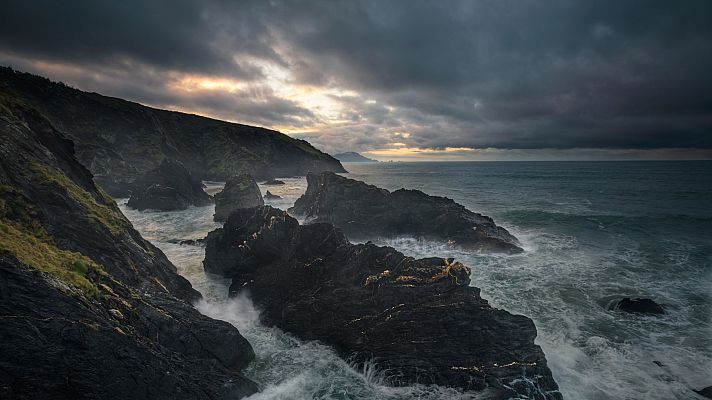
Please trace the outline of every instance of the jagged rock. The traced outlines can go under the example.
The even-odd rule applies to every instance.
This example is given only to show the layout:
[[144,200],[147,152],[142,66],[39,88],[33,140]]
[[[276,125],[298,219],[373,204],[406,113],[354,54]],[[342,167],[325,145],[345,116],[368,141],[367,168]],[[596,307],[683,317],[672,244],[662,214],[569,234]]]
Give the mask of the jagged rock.
[[169,243],[182,245],[193,246],[202,246],[206,243],[204,238],[200,238],[198,239],[170,239],[166,241]]
[[159,167],[146,173],[135,183],[133,192],[126,206],[140,210],[152,209],[166,211],[184,209],[191,205],[202,206],[210,203],[210,198],[202,187],[202,182],[194,178],[181,162],[175,160],[167,159],[161,163]]
[[177,271],[161,251],[142,238],[120,212],[114,201],[94,184],[91,173],[75,160],[72,142],[63,138],[41,114],[17,101],[0,87],[0,398],[5,399],[123,399],[144,398],[167,399],[235,399],[254,393],[258,387],[239,372],[254,356],[251,346],[232,325],[203,316],[190,305],[201,297]]
[[443,241],[458,247],[478,251],[513,253],[522,252],[518,240],[505,229],[496,225],[490,217],[475,213],[447,198],[428,195],[420,191],[402,189],[392,192],[329,172],[307,175],[308,188],[305,194],[296,201],[294,207],[289,210],[291,214],[304,216],[307,222],[326,222],[331,223],[343,230],[349,237],[356,239],[370,239],[376,237],[408,236],[425,239]]
[[280,185],[284,185],[285,183],[285,182],[275,179],[271,179],[273,180],[268,180],[264,182],[263,181],[263,185],[269,185],[273,186]]
[[302,226],[285,212],[268,206],[233,211],[223,227],[208,234],[204,264],[206,271],[232,278],[231,295],[247,290],[259,309],[264,323],[275,325],[305,340],[319,340],[334,347],[342,356],[358,363],[374,360],[393,385],[407,385],[415,383],[446,385],[466,390],[487,391],[490,398],[500,399],[523,396],[541,399],[561,399],[542,350],[534,342],[537,332],[531,319],[492,308],[480,295],[479,289],[470,286],[470,269],[451,259],[429,258],[416,260],[388,247],[380,247],[370,243],[352,245],[341,231],[326,223],[316,223]]
[[176,159],[183,163],[195,178],[203,180],[224,181],[239,173],[248,173],[260,179],[290,176],[304,176],[307,172],[328,170],[346,172],[339,161],[315,148],[306,141],[293,138],[273,130],[216,120],[195,115],[153,108],[124,100],[81,91],[34,75],[14,71],[10,68],[0,67],[0,84],[7,86],[17,98],[39,110],[58,128],[76,143],[78,160],[95,175],[97,182],[113,196],[128,197],[135,181],[146,171],[154,169],[166,158]]
[[665,312],[663,307],[651,299],[647,298],[638,298],[624,297],[624,298],[613,300],[607,306],[608,310],[615,311],[622,311],[632,313],[657,314],[664,314]]
[[695,390],[695,392],[704,397],[712,399],[712,386],[710,386],[699,390]]
[[248,208],[258,206],[264,204],[259,188],[255,180],[250,175],[242,174],[233,177],[227,181],[224,190],[215,195],[215,208],[214,221],[224,221],[232,211],[242,208]]
[[275,200],[280,199],[283,197],[276,195],[273,194],[269,191],[268,190],[264,196],[265,199]]

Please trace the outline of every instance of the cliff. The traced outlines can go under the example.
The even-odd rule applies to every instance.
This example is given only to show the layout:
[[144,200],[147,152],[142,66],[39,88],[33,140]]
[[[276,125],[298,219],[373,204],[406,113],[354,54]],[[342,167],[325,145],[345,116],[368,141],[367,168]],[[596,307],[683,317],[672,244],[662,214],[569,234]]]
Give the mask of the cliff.
[[344,171],[339,161],[311,146],[308,142],[290,137],[273,130],[221,121],[194,115],[157,109],[119,99],[81,91],[44,78],[0,67],[0,86],[42,113],[59,130],[65,133],[75,142],[78,160],[93,173],[97,182],[113,196],[126,196],[137,177],[159,165],[164,158],[172,158],[182,162],[197,179],[224,181],[235,175],[246,173],[258,179],[286,176],[304,175],[308,172]]
[[201,297],[177,271],[161,251],[142,238],[120,212],[111,198],[94,184],[91,173],[75,159],[73,143],[65,138],[39,112],[0,88],[0,399],[55,399],[78,398],[125,399],[147,398],[162,399],[234,399],[254,393],[258,387],[239,372],[254,356],[251,346],[232,325],[200,315],[189,303]]

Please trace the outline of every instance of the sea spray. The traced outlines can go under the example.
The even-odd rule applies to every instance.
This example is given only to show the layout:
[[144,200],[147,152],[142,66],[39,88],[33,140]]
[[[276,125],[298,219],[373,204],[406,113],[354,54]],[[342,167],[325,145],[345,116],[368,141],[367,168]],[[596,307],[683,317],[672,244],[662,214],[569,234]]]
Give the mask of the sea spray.
[[[708,371],[712,370],[712,233],[712,209],[707,205],[712,188],[712,163],[695,166],[698,174],[688,174],[689,164],[630,163],[457,163],[349,165],[350,177],[390,189],[406,187],[453,198],[473,211],[489,214],[521,240],[526,251],[522,255],[498,256],[458,252],[441,245],[407,238],[382,241],[409,255],[454,257],[472,268],[472,282],[494,306],[533,318],[539,333],[536,341],[543,349],[556,380],[566,399],[700,399],[692,390],[712,385]],[[249,368],[250,377],[262,383],[264,391],[257,398],[309,398],[404,399],[469,398],[473,396],[435,387],[395,388],[366,383],[368,375],[338,358],[330,348],[313,342],[303,343],[279,330],[259,325],[255,309],[243,305],[235,324],[254,344],[258,358]],[[202,268],[204,248],[167,243],[169,239],[201,238],[220,225],[213,224],[211,206],[170,213],[139,213],[121,208],[143,235],[160,247],[209,302],[224,302],[229,281],[205,274]],[[609,312],[598,303],[607,296],[632,293],[652,297],[666,304],[670,312],[658,318]],[[305,179],[294,178],[285,185],[268,188],[284,198],[278,207],[287,209],[305,189]],[[660,180],[658,170],[677,177],[673,180]],[[219,311],[202,311],[221,319]],[[424,167],[439,173],[421,174]]]

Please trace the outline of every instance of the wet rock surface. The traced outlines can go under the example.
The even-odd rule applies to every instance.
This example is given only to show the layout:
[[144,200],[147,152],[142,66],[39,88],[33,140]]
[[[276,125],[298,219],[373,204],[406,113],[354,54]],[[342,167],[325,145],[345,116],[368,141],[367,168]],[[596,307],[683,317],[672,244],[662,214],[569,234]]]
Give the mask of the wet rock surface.
[[65,139],[41,114],[5,94],[0,86],[0,399],[60,399],[75,398],[98,399],[235,399],[254,393],[258,387],[239,372],[254,356],[251,346],[232,325],[203,316],[190,305],[201,297],[177,271],[160,250],[142,238],[120,212],[114,201],[94,184],[91,173],[75,159],[73,142]]
[[281,199],[282,197],[278,195],[273,194],[269,191],[267,191],[264,196],[264,199],[268,199],[273,200]]
[[561,399],[542,350],[533,342],[538,332],[530,319],[493,308],[479,294],[479,289],[470,286],[469,268],[451,259],[429,258],[416,260],[388,247],[380,247],[370,243],[356,245],[349,243],[341,231],[330,224],[316,223],[302,226],[286,212],[267,206],[233,212],[223,227],[212,232],[207,237],[205,265],[206,271],[232,278],[231,295],[247,290],[259,309],[264,323],[275,325],[305,340],[319,340],[332,346],[344,357],[359,363],[374,362],[393,385],[436,384],[484,392],[492,398],[501,399],[520,396],[541,399]]
[[613,300],[607,305],[608,310],[615,311],[621,311],[630,313],[653,314],[664,314],[665,312],[663,306],[648,298],[625,297],[619,299]]
[[224,221],[232,211],[242,208],[248,208],[263,205],[264,202],[258,186],[255,180],[250,175],[242,174],[233,177],[227,181],[223,190],[215,195],[215,208],[214,221]]
[[704,397],[712,399],[712,386],[710,386],[699,390],[695,390],[695,392]]
[[430,196],[420,191],[401,189],[392,192],[332,173],[328,172],[317,175],[313,174],[307,175],[308,188],[305,194],[296,201],[290,213],[304,217],[308,223],[325,222],[331,223],[341,229],[350,237],[358,240],[379,237],[407,236],[445,242],[464,249],[488,252],[518,253],[522,251],[516,238],[505,229],[496,225],[491,218],[473,212],[445,197]]
[[192,176],[186,167],[179,161],[167,159],[161,163],[159,167],[144,174],[134,185],[133,192],[126,206],[140,210],[151,209],[165,211],[185,209],[191,205],[202,206],[210,203],[210,198],[203,189],[202,182]]
[[280,180],[274,179],[270,180],[268,180],[264,182],[263,181],[263,185],[273,186],[284,185],[285,183],[285,182]]

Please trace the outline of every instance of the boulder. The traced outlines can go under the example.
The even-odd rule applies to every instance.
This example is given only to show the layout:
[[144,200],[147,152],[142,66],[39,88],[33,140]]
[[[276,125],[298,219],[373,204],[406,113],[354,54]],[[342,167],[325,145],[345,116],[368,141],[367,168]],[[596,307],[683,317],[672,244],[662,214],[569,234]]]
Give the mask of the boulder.
[[132,208],[140,210],[152,209],[165,211],[185,209],[191,205],[198,206],[203,206],[210,203],[210,198],[203,189],[201,181],[194,178],[181,162],[169,159],[165,159],[159,166],[143,175],[134,185],[133,191],[127,205]]
[[453,259],[433,258],[415,259],[404,255],[392,248],[367,244],[352,245],[340,230],[327,223],[301,225],[285,212],[268,206],[233,211],[223,227],[210,233],[206,240],[205,270],[232,278],[230,296],[247,290],[259,309],[264,323],[277,326],[304,340],[319,340],[334,347],[341,356],[356,363],[374,362],[391,385],[432,384],[448,386],[470,391],[485,391],[487,398],[501,399],[521,396],[542,399],[560,399],[561,395],[548,367],[542,349],[535,344],[536,329],[531,319],[491,307],[480,295],[480,289],[470,286],[470,269]]
[[273,179],[263,182],[263,185],[269,185],[274,186],[279,185],[283,185],[286,183],[282,181],[276,179]]
[[647,298],[637,298],[626,297],[617,299],[610,302],[607,307],[610,311],[622,311],[630,313],[655,314],[664,314],[665,312],[663,307],[651,299]]
[[224,190],[215,195],[215,208],[214,221],[224,221],[232,211],[243,208],[248,208],[263,205],[264,202],[256,182],[250,175],[242,174],[233,177],[227,181]]
[[268,190],[264,196],[264,199],[275,200],[280,199],[283,197],[276,195],[273,194],[269,191]]
[[312,174],[307,175],[308,188],[305,194],[298,199],[290,210],[290,214],[303,216],[308,223],[317,222],[326,222],[331,223],[343,230],[351,239],[371,239],[377,237],[388,237],[405,236],[445,242],[463,249],[487,252],[522,253],[518,240],[505,229],[495,224],[492,218],[470,211],[463,206],[446,197],[431,196],[417,190],[400,189],[392,192],[329,172],[318,175]]

